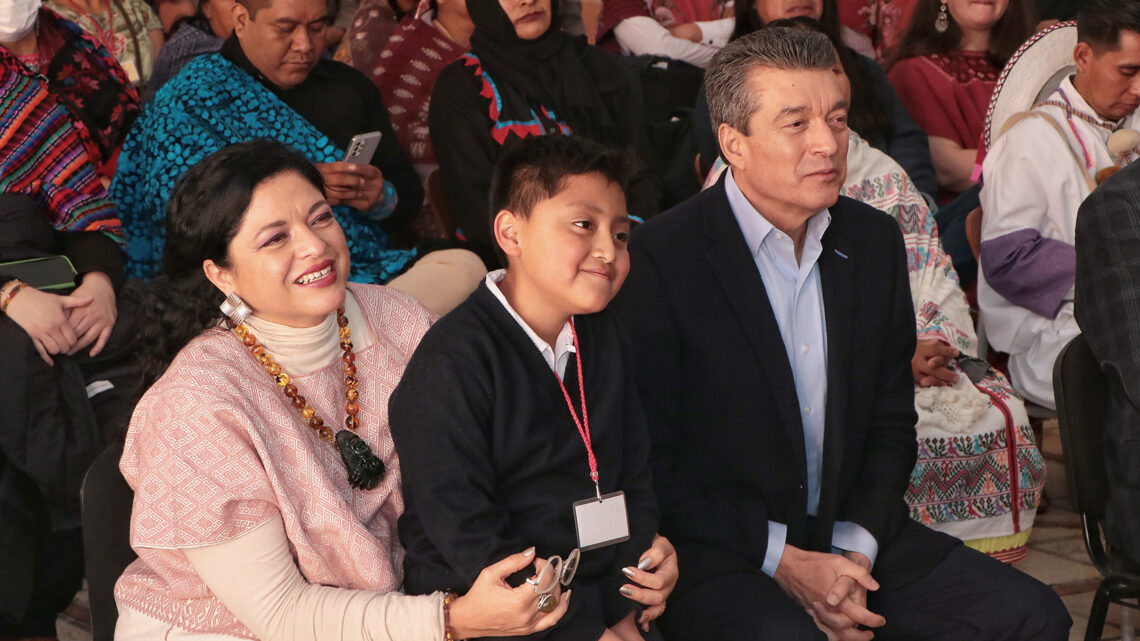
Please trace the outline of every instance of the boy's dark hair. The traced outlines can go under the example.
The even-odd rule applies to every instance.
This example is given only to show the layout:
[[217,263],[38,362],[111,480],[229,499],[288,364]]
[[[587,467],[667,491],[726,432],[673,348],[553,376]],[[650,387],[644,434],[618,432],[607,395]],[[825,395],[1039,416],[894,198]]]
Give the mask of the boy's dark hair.
[[1078,41],[1088,43],[1097,51],[1114,50],[1120,46],[1120,31],[1131,31],[1140,34],[1140,0],[1085,0],[1077,15]]
[[[528,137],[509,147],[497,162],[492,172],[490,192],[490,217],[492,226],[499,211],[506,209],[523,218],[527,218],[540,201],[554,197],[563,189],[566,179],[571,176],[597,173],[626,192],[635,167],[632,157],[626,153],[577,136],[548,135]],[[494,249],[505,266],[507,260],[496,242]]]

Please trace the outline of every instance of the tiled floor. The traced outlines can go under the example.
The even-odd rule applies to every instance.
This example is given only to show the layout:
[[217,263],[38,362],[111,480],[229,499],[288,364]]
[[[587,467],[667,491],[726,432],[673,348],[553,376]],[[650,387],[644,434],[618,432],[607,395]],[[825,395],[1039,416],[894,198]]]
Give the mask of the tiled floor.
[[[1089,612],[1099,575],[1089,562],[1083,544],[1079,515],[1071,511],[1067,498],[1068,493],[1056,422],[1046,423],[1043,449],[1048,462],[1047,491],[1053,503],[1048,512],[1037,517],[1029,545],[1028,556],[1014,566],[1052,586],[1061,596],[1074,621],[1069,641],[1083,640]],[[65,613],[59,617],[57,627],[60,641],[91,641],[86,589],[84,589]],[[1110,608],[1102,639],[1109,641],[1121,640],[1121,607],[1114,605]],[[1140,624],[1140,613],[1134,613],[1133,619]]]

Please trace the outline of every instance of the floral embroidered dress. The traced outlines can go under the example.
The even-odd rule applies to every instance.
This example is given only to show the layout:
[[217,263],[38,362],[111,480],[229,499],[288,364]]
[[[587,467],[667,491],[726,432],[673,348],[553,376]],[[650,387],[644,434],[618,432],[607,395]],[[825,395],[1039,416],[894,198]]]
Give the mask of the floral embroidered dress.
[[907,110],[928,135],[949,139],[967,149],[977,149],[984,127],[985,114],[1001,69],[992,65],[983,51],[956,51],[945,55],[928,55],[900,60],[891,68],[888,77]]
[[39,52],[22,60],[0,47],[0,192],[30,195],[40,203],[57,231],[101,231],[122,245],[125,241],[118,210],[98,177],[101,169],[112,167],[114,155],[138,113],[138,97],[120,67],[102,46],[76,26],[46,8],[40,10]]
[[916,0],[838,0],[838,6],[840,23],[858,38],[865,38],[878,61],[883,62],[898,43],[910,20]]
[[44,4],[84,29],[109,50],[127,73],[134,85],[142,87],[148,80],[158,53],[150,39],[149,32],[153,30],[162,31],[162,25],[154,11],[144,0],[106,0],[109,9],[102,13],[84,11],[70,0],[45,0]]
[[[955,385],[944,387],[915,387],[918,456],[905,497],[914,520],[959,538],[971,547],[1011,563],[1023,557],[1045,478],[1044,462],[1035,444],[1024,405],[1005,377],[977,358],[977,341],[967,303],[948,255],[941,248],[934,219],[921,195],[899,165],[850,131],[847,178],[841,193],[887,212],[898,221],[905,240],[918,339],[938,339],[958,349],[981,368],[977,384],[954,362],[950,366],[960,377]],[[705,185],[715,184],[721,160]]]

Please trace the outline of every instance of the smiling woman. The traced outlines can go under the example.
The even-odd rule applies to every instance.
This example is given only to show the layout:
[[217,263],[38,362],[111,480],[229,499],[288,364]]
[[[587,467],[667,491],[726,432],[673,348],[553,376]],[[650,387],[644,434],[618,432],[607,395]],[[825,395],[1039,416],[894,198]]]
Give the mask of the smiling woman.
[[[345,284],[350,264],[345,238],[324,197],[321,173],[301,155],[276,142],[262,140],[228,146],[190,169],[171,194],[163,270],[153,284],[141,341],[147,378],[155,382],[136,406],[120,466],[134,493],[131,543],[139,556],[116,585],[117,641],[178,637],[187,641],[217,641],[222,638],[435,641],[439,639],[521,635],[543,630],[559,622],[570,601],[549,612],[539,612],[531,585],[508,589],[503,580],[535,563],[534,549],[520,545],[485,566],[464,596],[440,592],[415,597],[402,594],[404,550],[397,537],[397,519],[404,509],[401,471],[387,419],[388,398],[416,346],[436,317],[411,297],[388,287]],[[642,590],[643,598],[659,604],[672,584],[658,590]],[[670,554],[658,545],[653,550],[658,563]]]

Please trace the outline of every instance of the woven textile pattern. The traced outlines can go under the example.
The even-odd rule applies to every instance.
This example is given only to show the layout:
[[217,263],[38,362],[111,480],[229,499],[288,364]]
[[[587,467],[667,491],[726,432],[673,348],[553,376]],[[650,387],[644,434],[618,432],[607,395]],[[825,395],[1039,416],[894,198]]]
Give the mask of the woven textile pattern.
[[[367,492],[351,488],[338,451],[307,426],[260,364],[233,334],[217,328],[192,341],[177,357],[165,375],[147,392],[133,415],[120,467],[135,493],[130,540],[141,558],[129,567],[116,586],[117,602],[185,630],[254,638],[210,592],[177,549],[230,541],[280,513],[300,571],[310,583],[389,592],[401,586],[403,551],[396,534],[396,522],[403,509],[400,468],[388,426],[387,402],[415,346],[433,321],[430,313],[407,295],[386,288],[353,285],[352,289],[369,324],[352,332],[372,331],[374,343],[358,353],[361,436],[385,462],[387,471],[379,487]],[[292,381],[330,425],[344,422],[344,382],[340,360]]]
[[[198,57],[159,91],[137,122],[123,148],[110,194],[120,207],[124,226],[132,242],[128,250],[127,272],[133,278],[149,279],[159,271],[164,243],[166,206],[176,182],[190,167],[228,144],[263,138],[273,139],[296,149],[314,163],[341,161],[345,152],[253,78],[218,54]],[[388,237],[380,225],[346,206],[332,208],[345,233],[352,260],[351,281],[380,284],[399,274],[414,252],[388,249]]]

